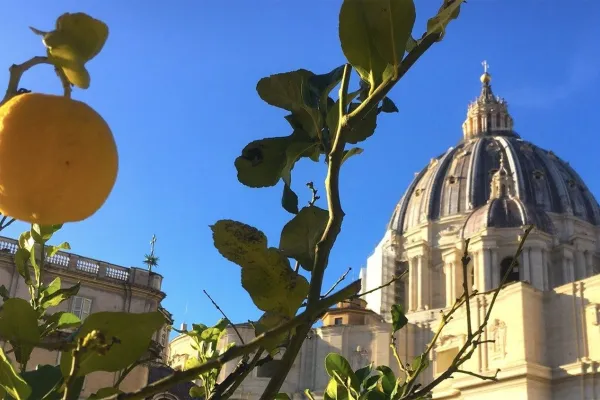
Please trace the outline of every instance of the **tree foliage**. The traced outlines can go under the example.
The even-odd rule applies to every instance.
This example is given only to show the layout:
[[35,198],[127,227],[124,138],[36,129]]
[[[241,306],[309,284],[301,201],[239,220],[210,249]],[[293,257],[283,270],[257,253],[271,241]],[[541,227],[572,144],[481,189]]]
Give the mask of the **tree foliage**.
[[[416,12],[414,0],[344,0],[339,14],[339,38],[346,62],[322,74],[302,69],[270,75],[260,80],[256,86],[259,97],[271,106],[284,110],[291,130],[279,136],[254,140],[245,146],[234,162],[239,182],[251,188],[272,187],[282,182],[281,206],[293,216],[282,229],[278,245],[270,244],[263,231],[238,221],[220,219],[211,226],[214,245],[222,256],[240,267],[241,283],[258,309],[265,313],[254,324],[256,337],[246,344],[240,335],[240,342],[219,350],[218,343],[230,322],[225,318],[212,327],[193,323],[192,330],[179,332],[190,337],[195,354],[181,371],[132,393],[122,393],[118,385],[148,351],[152,335],[167,322],[160,312],[133,314],[105,312],[93,314],[82,322],[73,314],[51,310],[78,293],[80,284],[64,288],[59,277],[46,286],[44,278],[45,261],[62,249],[70,249],[68,243],[48,245],[60,225],[44,226],[34,225],[20,236],[13,262],[29,289],[30,301],[11,297],[5,287],[0,288],[4,302],[0,311],[0,337],[9,343],[16,362],[16,367],[0,348],[0,391],[6,399],[75,399],[79,397],[84,376],[95,371],[122,371],[116,386],[100,389],[91,399],[143,399],[161,392],[178,383],[190,381],[197,382],[190,394],[199,398],[222,399],[230,397],[252,369],[270,360],[275,351],[283,354],[280,368],[265,389],[261,399],[285,399],[291,397],[279,390],[310,329],[328,308],[341,301],[361,296],[359,280],[322,296],[322,284],[331,251],[341,230],[344,216],[339,191],[339,176],[342,165],[351,157],[363,153],[363,148],[347,146],[363,142],[374,136],[380,116],[399,111],[388,94],[430,47],[444,37],[448,24],[458,16],[463,0],[445,0],[436,15],[429,19],[420,38],[414,36]],[[406,364],[396,357],[403,375],[397,378],[389,366],[365,366],[355,371],[342,355],[331,353],[324,362],[330,380],[324,397],[328,399],[425,399],[439,382],[454,373],[470,357],[484,329],[469,327],[467,345],[460,353],[449,373],[423,388],[415,386],[416,379],[428,366],[429,355],[437,336],[423,353]],[[52,31],[32,30],[41,37],[47,54],[12,67],[7,92],[1,104],[20,93],[19,82],[24,71],[38,64],[51,64],[62,81],[65,96],[70,96],[72,87],[88,88],[91,80],[85,65],[100,53],[108,37],[109,30],[106,24],[83,13],[66,13],[59,17]],[[307,206],[299,208],[299,196],[292,184],[292,173],[298,161],[304,158],[324,164],[328,174],[323,187],[326,197],[326,208],[316,206],[317,192],[311,182],[312,198]],[[44,365],[28,371],[28,361],[35,346],[62,351],[60,366]],[[391,310],[393,326],[390,342],[396,356],[395,336],[408,322],[401,305],[394,305]],[[442,319],[444,325],[455,310],[465,306],[468,312],[470,294],[465,286],[465,293]],[[217,378],[223,364],[236,359],[240,360],[234,371],[220,383]],[[47,343],[62,332],[71,332],[68,336],[52,346]],[[358,74],[358,88],[350,90],[350,80],[353,70]],[[152,252],[145,260],[150,269],[159,263]],[[0,223],[0,230],[11,223],[5,216]],[[465,254],[464,269],[469,260]]]

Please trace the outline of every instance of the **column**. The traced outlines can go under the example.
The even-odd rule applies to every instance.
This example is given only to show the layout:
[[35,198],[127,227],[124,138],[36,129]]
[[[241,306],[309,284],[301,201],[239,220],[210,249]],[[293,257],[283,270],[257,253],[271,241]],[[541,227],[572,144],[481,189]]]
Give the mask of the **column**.
[[588,277],[592,276],[594,272],[593,263],[593,256],[592,252],[588,250],[588,251],[585,252],[586,272],[586,276]]
[[498,260],[498,255],[496,250],[494,249],[490,249],[491,253],[491,266],[492,282],[492,286],[493,288],[497,288],[500,284],[501,277],[500,276],[500,266]]
[[587,275],[587,269],[585,256],[583,252],[584,251],[577,250],[575,253],[575,280],[579,280],[583,279],[588,276]]
[[544,281],[544,262],[542,253],[543,249],[537,248],[531,248],[529,257],[530,263],[530,272],[531,284],[536,288],[540,290],[545,290]]
[[409,311],[415,311],[416,307],[416,301],[417,293],[416,286],[417,271],[416,258],[409,258],[409,286],[408,297],[409,301],[408,307]]
[[417,257],[417,283],[418,287],[417,294],[417,310],[424,310],[429,304],[429,295],[428,291],[429,287],[428,276],[428,272],[429,268],[423,256],[422,255]]
[[573,256],[567,257],[568,256],[564,257],[564,258],[566,266],[565,273],[565,280],[562,284],[575,281],[574,265],[574,261],[572,257]]
[[525,248],[521,255],[521,258],[522,270],[520,273],[520,277],[522,281],[526,281],[531,283],[531,277],[530,254],[531,250],[528,246],[527,248]]
[[542,290],[548,290],[550,289],[549,274],[548,255],[547,250],[543,249],[541,250],[542,256],[542,266],[541,270],[542,274]]
[[491,249],[483,249],[483,263],[482,267],[484,276],[484,284],[483,291],[487,292],[493,289],[492,278],[492,269],[493,271]]
[[445,283],[445,287],[446,301],[445,303],[446,307],[450,307],[454,302],[456,298],[455,288],[454,284],[454,280],[455,272],[452,263],[444,262]]

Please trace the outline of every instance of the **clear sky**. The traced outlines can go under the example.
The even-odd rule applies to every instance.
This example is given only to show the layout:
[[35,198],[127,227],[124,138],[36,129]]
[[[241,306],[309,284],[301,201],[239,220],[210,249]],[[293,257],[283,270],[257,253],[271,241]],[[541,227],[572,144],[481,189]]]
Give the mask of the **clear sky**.
[[[49,31],[60,13],[83,11],[109,24],[110,36],[102,53],[88,64],[93,79],[88,91],[75,90],[73,96],[91,104],[111,125],[119,148],[120,168],[117,184],[105,206],[93,217],[81,223],[66,225],[56,240],[69,240],[74,252],[120,265],[141,267],[153,233],[157,234],[156,254],[161,258],[157,271],[164,275],[165,306],[174,314],[177,325],[183,321],[213,323],[220,316],[201,291],[206,289],[234,321],[242,322],[260,315],[241,286],[239,267],[221,258],[213,246],[209,225],[220,219],[236,219],[255,226],[266,232],[272,245],[277,247],[281,228],[291,216],[280,207],[281,186],[267,189],[249,189],[238,183],[233,162],[248,141],[291,133],[282,111],[264,104],[255,92],[256,81],[267,75],[303,68],[322,74],[345,62],[336,36],[340,0],[262,0],[98,1],[18,1],[3,1],[0,17],[0,84],[6,85],[8,65],[45,53],[40,38],[29,31],[28,26]],[[347,267],[353,267],[353,278],[382,236],[391,213],[415,173],[461,138],[467,103],[478,95],[482,60],[488,60],[495,93],[507,98],[517,131],[525,138],[571,162],[596,196],[600,198],[598,103],[600,72],[600,3],[590,0],[575,0],[567,3],[556,0],[468,0],[459,19],[450,25],[445,40],[431,49],[391,94],[401,113],[381,116],[375,136],[364,144],[365,152],[344,165],[341,181],[344,210],[347,215],[341,235],[330,260],[325,286],[330,286]],[[306,161],[296,166],[293,183],[303,202],[310,199],[304,183],[312,179],[321,189],[326,165]],[[49,66],[39,66],[26,75],[21,86],[36,91],[60,93],[60,84]],[[442,0],[418,0],[416,36],[423,32],[425,20],[437,10]],[[27,226],[18,223],[2,233],[14,237]]]

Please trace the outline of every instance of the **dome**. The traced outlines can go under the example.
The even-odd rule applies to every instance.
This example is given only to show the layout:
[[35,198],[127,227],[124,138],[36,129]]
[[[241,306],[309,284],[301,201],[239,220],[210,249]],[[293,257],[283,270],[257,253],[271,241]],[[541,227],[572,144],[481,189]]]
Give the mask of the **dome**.
[[550,234],[555,232],[554,226],[549,216],[541,209],[532,207],[524,203],[519,198],[506,198],[493,199],[481,207],[472,212],[468,217],[465,223],[463,231],[463,237],[468,238],[482,230],[488,228],[516,228],[529,225],[534,225],[541,231]]
[[[571,215],[596,226],[600,226],[600,206],[584,182],[573,168],[550,151],[545,150],[521,138],[513,129],[513,122],[505,100],[495,96],[491,90],[491,79],[482,79],[481,95],[469,105],[467,118],[463,125],[463,138],[459,143],[431,161],[414,179],[396,207],[388,228],[401,234],[429,221],[436,221],[447,217],[471,214],[465,224],[465,234],[486,227],[511,227],[533,224],[542,231],[551,233],[553,229],[549,214]],[[493,182],[504,182],[495,190]]]

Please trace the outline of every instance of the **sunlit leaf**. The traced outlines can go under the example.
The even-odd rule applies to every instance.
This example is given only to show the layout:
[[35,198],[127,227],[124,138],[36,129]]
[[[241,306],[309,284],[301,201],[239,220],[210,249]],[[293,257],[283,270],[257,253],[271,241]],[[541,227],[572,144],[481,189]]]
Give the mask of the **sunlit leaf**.
[[0,311],[0,336],[9,342],[13,348],[16,360],[20,363],[26,362],[29,358],[33,349],[38,343],[40,339],[36,312],[27,300],[19,298],[11,298],[4,302]]
[[322,236],[325,228],[329,219],[329,215],[328,211],[315,206],[303,207],[298,214],[284,226],[282,230],[279,247],[283,254],[297,260],[303,268],[310,271],[313,267],[315,254],[315,246]]
[[7,358],[2,348],[0,348],[0,387],[9,395],[16,400],[26,400],[30,398],[31,392],[31,388],[23,378],[18,375],[10,361]]
[[407,317],[406,317],[402,306],[398,304],[394,304],[396,305],[392,305],[391,310],[392,319],[393,333],[395,333],[407,325],[408,321]]
[[363,149],[362,148],[354,147],[349,150],[345,150],[344,153],[342,160],[342,164],[346,161],[351,157],[355,155],[361,154],[363,151]]
[[[101,332],[108,343],[113,343],[109,350],[104,355],[94,351],[85,352],[82,356],[78,376],[83,376],[95,371],[104,371],[113,372],[123,369],[138,360],[147,351],[154,333],[166,323],[165,316],[157,311],[146,313],[107,312],[94,313],[87,317],[75,336],[74,341],[84,337],[94,330]],[[61,369],[64,377],[68,375],[72,361],[72,352],[63,352],[61,358]]]
[[264,258],[267,248],[267,239],[263,232],[249,225],[240,222],[229,220],[220,220],[210,227],[213,234],[213,241],[216,248],[223,257],[243,267],[261,262]]
[[356,390],[359,390],[360,386],[360,382],[352,369],[349,363],[342,355],[335,353],[329,353],[325,359],[325,369],[329,376],[333,378],[336,374],[345,381],[350,379],[352,387]]
[[308,281],[302,276],[294,272],[290,267],[288,259],[277,249],[273,248],[269,248],[265,253],[264,257],[262,262],[249,265],[242,268],[242,286],[250,295],[255,305],[260,309],[264,311],[276,311],[285,314],[295,314],[307,295],[309,286]]

